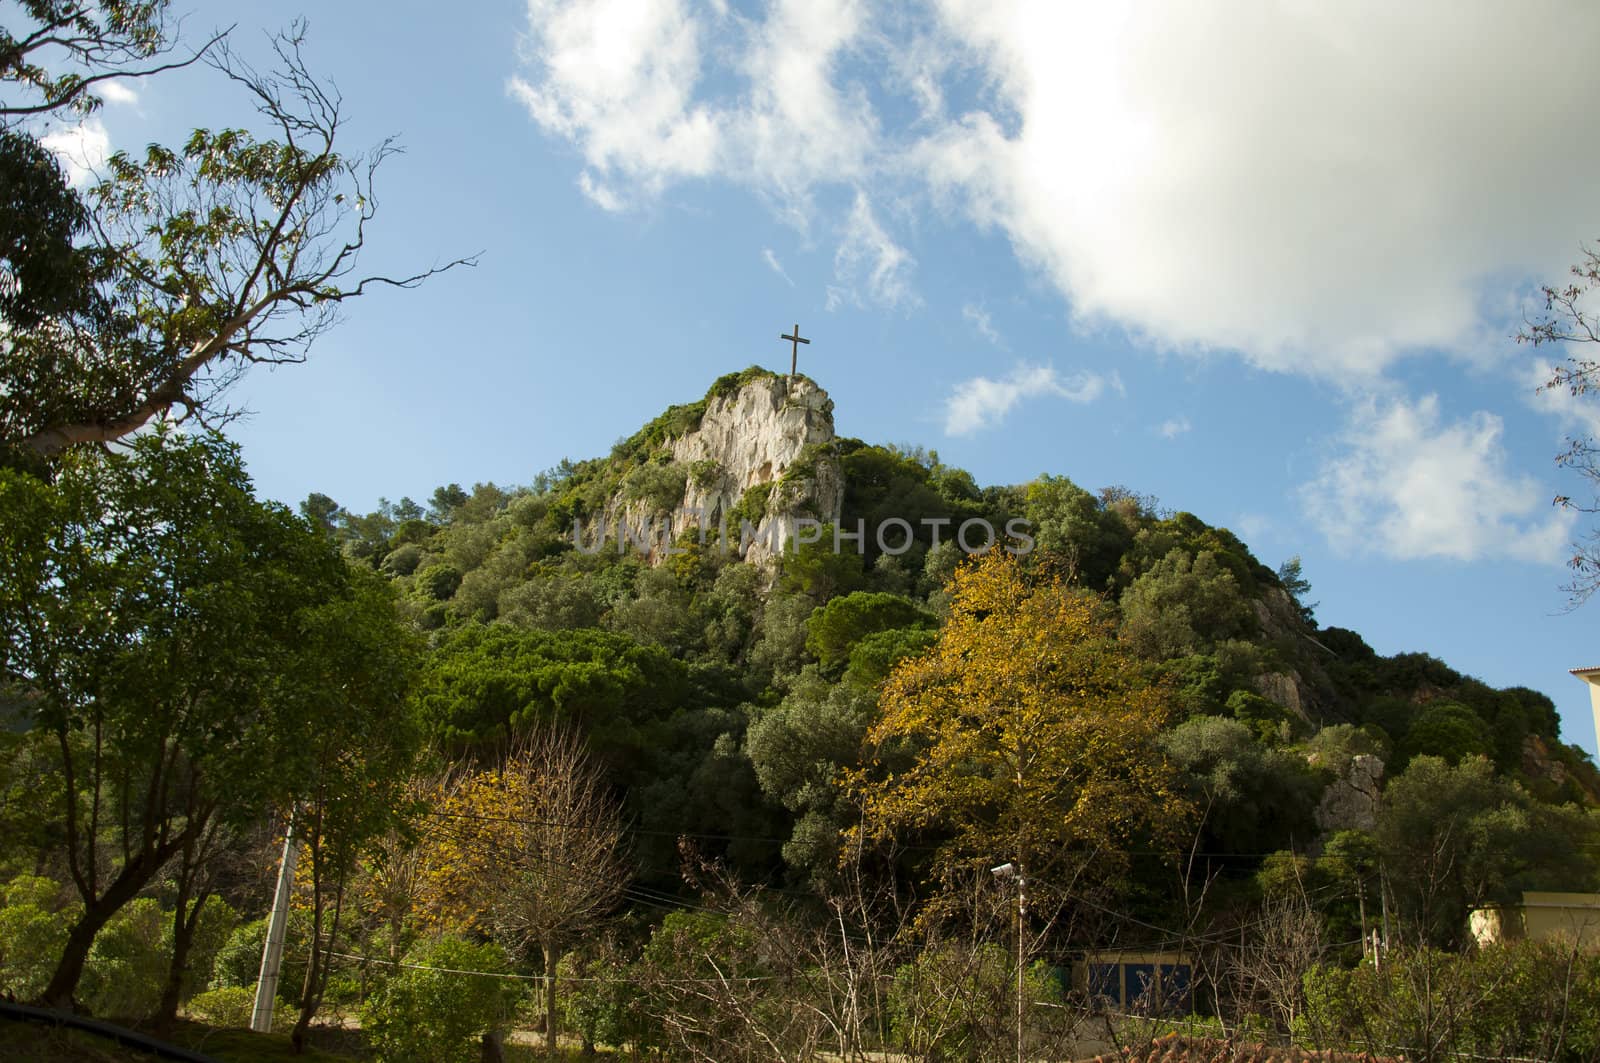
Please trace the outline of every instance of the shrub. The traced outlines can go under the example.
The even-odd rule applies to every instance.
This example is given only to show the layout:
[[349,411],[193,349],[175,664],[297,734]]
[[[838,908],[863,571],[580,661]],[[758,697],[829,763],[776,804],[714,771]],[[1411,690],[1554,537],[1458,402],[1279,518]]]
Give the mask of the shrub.
[[1592,1060],[1600,1051],[1600,955],[1577,953],[1569,942],[1521,941],[1462,954],[1427,948],[1386,952],[1380,969],[1365,963],[1350,971],[1332,967],[1316,968],[1305,976],[1306,1011],[1296,1030],[1297,1038],[1318,1047],[1338,1047],[1389,1055],[1404,1051],[1419,1059],[1446,1059],[1454,1057]]
[[[1008,950],[999,945],[950,942],[929,948],[896,971],[887,997],[891,1036],[898,1045],[917,1058],[933,1060],[977,1058],[990,1046],[1007,1044],[1014,1036],[1015,968]],[[1063,996],[1047,965],[1038,962],[1029,969],[1024,984],[1026,999],[1034,1003],[1059,1004]],[[1031,1041],[1051,1032],[1036,1028],[1051,1018],[1043,1013],[1057,1009],[1032,1007],[1026,1021]]]
[[52,880],[34,875],[18,875],[0,890],[0,957],[0,990],[20,999],[32,999],[43,991],[64,949],[68,934],[77,914],[75,907],[57,911],[55,902],[62,889]]
[[153,1014],[159,1004],[170,966],[170,952],[162,938],[169,918],[154,898],[136,898],[115,914],[97,934],[88,956],[78,995],[93,1014],[138,1018]]
[[[208,987],[212,978],[216,957],[229,940],[238,923],[237,913],[222,898],[212,897],[205,902],[190,945],[180,987],[180,999],[187,1000]],[[172,913],[165,913],[161,948],[169,957],[172,951]]]
[[[260,919],[235,927],[216,954],[212,966],[210,988],[254,987],[259,977],[262,954],[267,930],[267,919]],[[304,912],[291,911],[288,923],[283,956],[276,995],[280,1001],[291,1003],[297,1000],[304,980],[306,956],[308,952],[309,919]]]
[[504,952],[494,944],[475,945],[458,938],[444,937],[411,949],[405,962],[419,966],[402,968],[362,1010],[362,1024],[379,1061],[428,1060],[432,1063],[474,1063],[479,1057],[482,1036],[500,1026],[508,1016],[513,991],[506,980],[490,976],[450,973],[464,971],[502,973],[507,969]]
[[[253,1014],[255,991],[253,986],[229,986],[200,993],[188,1001],[185,1008],[189,1015],[211,1026],[230,1028],[248,1028]],[[296,1022],[297,1008],[280,1000],[274,1005],[273,1030],[287,1030]]]

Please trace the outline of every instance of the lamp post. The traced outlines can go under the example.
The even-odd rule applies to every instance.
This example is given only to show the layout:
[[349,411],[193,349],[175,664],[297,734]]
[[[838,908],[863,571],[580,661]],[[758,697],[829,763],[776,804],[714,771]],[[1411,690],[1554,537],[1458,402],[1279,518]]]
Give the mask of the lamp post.
[[1015,882],[1017,894],[1015,933],[1016,961],[1015,1027],[1015,1053],[1016,1063],[1024,1063],[1024,952],[1025,882],[1019,866],[1011,861],[990,869],[998,881],[1010,880]]

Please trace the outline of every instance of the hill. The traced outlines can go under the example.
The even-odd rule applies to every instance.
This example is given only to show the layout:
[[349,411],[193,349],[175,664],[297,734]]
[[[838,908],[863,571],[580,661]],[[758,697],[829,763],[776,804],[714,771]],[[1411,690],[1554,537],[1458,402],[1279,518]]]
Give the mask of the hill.
[[517,705],[463,704],[461,689],[435,677],[439,733],[471,743],[543,714],[583,721],[645,829],[663,840],[653,854],[664,882],[674,869],[669,839],[696,833],[757,878],[823,874],[837,834],[832,776],[854,761],[882,679],[896,661],[928,645],[941,620],[946,583],[966,552],[991,536],[1037,574],[1056,576],[1102,600],[1126,645],[1169,686],[1183,734],[1172,747],[1196,780],[1225,762],[1239,775],[1238,807],[1263,810],[1229,827],[1219,811],[1207,828],[1210,845],[1247,868],[1275,849],[1301,849],[1341,828],[1372,829],[1381,785],[1426,756],[1454,765],[1483,757],[1495,776],[1540,804],[1596,804],[1600,780],[1585,754],[1560,742],[1555,706],[1532,689],[1495,689],[1426,654],[1377,655],[1355,631],[1319,627],[1297,562],[1271,570],[1233,533],[1120,486],[1089,492],[1062,475],[1045,474],[1026,484],[982,486],[932,453],[836,437],[829,396],[812,381],[753,369],[719,378],[699,401],[671,407],[600,458],[562,462],[522,486],[439,487],[425,508],[406,499],[361,517],[315,495],[302,508],[340,538],[349,557],[389,575],[405,609],[450,667],[486,667],[515,654],[530,683]]

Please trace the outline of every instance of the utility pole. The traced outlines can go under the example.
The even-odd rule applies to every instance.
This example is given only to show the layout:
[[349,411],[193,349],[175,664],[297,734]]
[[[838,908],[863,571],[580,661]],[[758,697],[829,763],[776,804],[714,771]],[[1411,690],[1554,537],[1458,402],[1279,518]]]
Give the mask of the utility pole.
[[1025,964],[1025,881],[1019,865],[1008,862],[990,870],[1000,880],[1013,879],[1017,892],[1015,928],[1016,967],[1015,1016],[1015,1063],[1024,1063]]
[[252,1032],[271,1033],[275,999],[285,940],[289,901],[292,892],[300,839],[295,836],[294,816],[291,810],[259,975],[250,1026]]

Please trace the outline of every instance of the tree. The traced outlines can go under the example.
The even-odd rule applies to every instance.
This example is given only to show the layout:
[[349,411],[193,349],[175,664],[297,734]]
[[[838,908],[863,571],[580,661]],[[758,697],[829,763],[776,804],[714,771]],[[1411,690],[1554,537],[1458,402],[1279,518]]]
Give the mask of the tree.
[[[301,362],[311,341],[335,322],[340,304],[378,285],[409,287],[466,259],[401,278],[356,275],[355,269],[374,213],[373,176],[395,147],[387,141],[365,156],[342,156],[334,146],[344,120],[339,95],[310,76],[301,58],[302,25],[276,40],[277,73],[260,73],[219,38],[208,44],[207,62],[252,101],[271,137],[243,129],[197,130],[179,150],[152,145],[140,159],[120,152],[107,161],[107,176],[82,199],[46,172],[36,151],[9,128],[4,154],[29,180],[6,189],[54,206],[32,233],[13,203],[0,218],[0,245],[17,277],[38,279],[49,300],[6,303],[8,332],[0,368],[0,442],[13,461],[53,457],[69,445],[119,440],[174,410],[209,425],[229,416],[221,396],[252,364]],[[164,0],[109,3],[92,8],[67,0],[31,0],[23,5],[34,24],[19,39],[0,33],[0,85],[34,97],[4,106],[6,117],[93,106],[88,87],[170,47]],[[52,75],[50,49],[85,71]]]
[[557,968],[562,955],[577,934],[588,929],[614,906],[632,874],[623,846],[623,826],[619,808],[606,789],[601,773],[575,732],[543,727],[517,746],[497,769],[468,772],[451,785],[435,810],[439,824],[433,834],[423,905],[440,925],[488,932],[512,953],[539,950],[544,964],[546,1044],[553,1058],[557,1033]]
[[[1543,316],[1526,323],[1516,338],[1535,347],[1553,343],[1565,347],[1566,360],[1549,368],[1550,376],[1538,390],[1564,392],[1574,399],[1584,399],[1600,385],[1600,360],[1573,352],[1578,344],[1600,344],[1600,315],[1593,310],[1592,295],[1600,286],[1600,248],[1584,247],[1582,260],[1570,268],[1571,281],[1564,286],[1550,285],[1542,287],[1545,303]],[[1559,466],[1574,470],[1586,483],[1590,492],[1587,498],[1558,494],[1553,504],[1582,514],[1600,513],[1600,440],[1591,434],[1571,437],[1556,460]],[[1572,608],[1582,604],[1600,587],[1600,529],[1590,527],[1574,545],[1568,566],[1573,576],[1565,587]]]
[[351,572],[327,541],[282,507],[255,501],[235,448],[218,437],[186,438],[164,431],[138,438],[125,453],[68,452],[49,481],[15,469],[0,469],[0,683],[29,692],[23,723],[51,740],[56,764],[49,780],[68,873],[83,906],[43,998],[56,1005],[70,1001],[97,931],[176,857],[203,839],[216,821],[237,826],[293,799],[310,778],[305,750],[318,748],[330,704],[359,714],[368,729],[379,733],[394,710],[391,699],[372,697],[344,665],[373,648],[360,627],[339,631],[339,658],[306,636],[318,610],[352,598]]
[[328,954],[336,951],[347,887],[363,856],[380,846],[390,831],[407,826],[413,810],[404,793],[420,746],[421,730],[411,695],[420,659],[415,637],[398,625],[391,590],[374,574],[352,570],[349,595],[302,611],[302,676],[316,694],[323,713],[319,727],[290,753],[300,785],[298,818],[307,857],[300,866],[310,877],[311,931],[308,961],[292,1042],[303,1049],[307,1028],[321,1003],[328,976]]
[[862,802],[864,833],[881,838],[907,828],[929,831],[938,845],[933,869],[947,902],[962,880],[1004,861],[1016,862],[1027,877],[1030,910],[1044,913],[1063,902],[1076,881],[1111,874],[1134,839],[1161,835],[1190,814],[1174,773],[1155,742],[1169,714],[1165,691],[1148,683],[1139,662],[1122,647],[1094,602],[1053,579],[1030,585],[1016,560],[996,551],[959,569],[951,584],[949,619],[929,653],[902,661],[888,679],[881,700],[882,717],[867,734],[868,765],[852,777]]
[[1512,901],[1523,889],[1583,889],[1590,885],[1596,872],[1591,850],[1597,825],[1577,807],[1556,808],[1534,800],[1516,784],[1495,776],[1492,765],[1483,757],[1467,757],[1454,767],[1434,755],[1417,756],[1385,789],[1375,833],[1387,885],[1403,928],[1413,933],[1415,942],[1453,948],[1465,939],[1469,906]]

